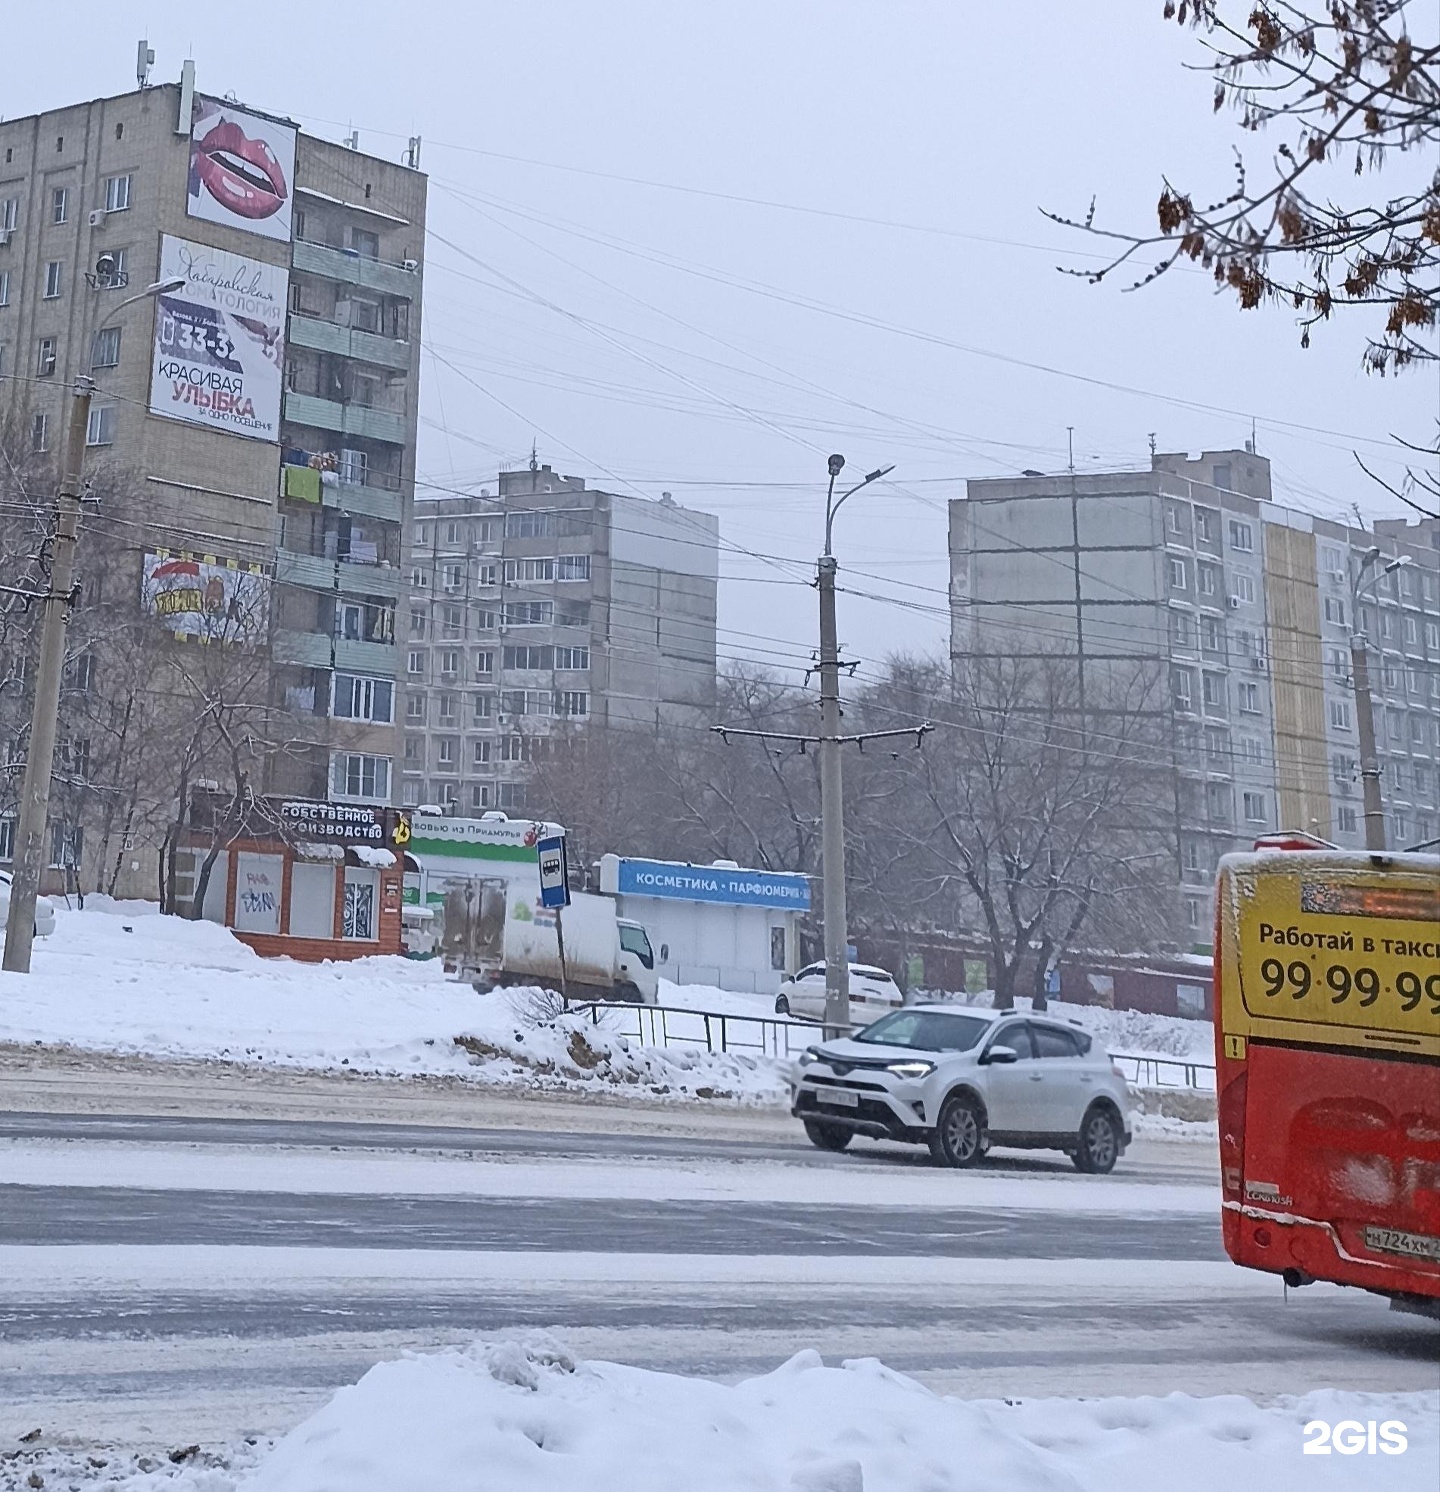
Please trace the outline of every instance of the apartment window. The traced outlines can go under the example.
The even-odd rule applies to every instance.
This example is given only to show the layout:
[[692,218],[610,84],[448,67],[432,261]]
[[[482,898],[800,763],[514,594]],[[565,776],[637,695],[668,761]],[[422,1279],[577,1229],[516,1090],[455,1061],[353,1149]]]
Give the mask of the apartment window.
[[43,337],[38,341],[36,370],[39,377],[47,377],[55,374],[57,353],[55,339],[51,337]]
[[1393,663],[1387,662],[1382,666],[1382,674],[1384,689],[1388,692],[1398,692],[1401,684],[1401,673],[1399,667]]
[[52,223],[56,225],[64,224],[68,217],[68,210],[69,192],[67,187],[53,188],[52,195]]
[[1217,727],[1206,727],[1204,733],[1204,743],[1205,755],[1211,762],[1223,765],[1230,755],[1230,746],[1228,734],[1225,730]]
[[507,691],[502,698],[502,707],[508,715],[526,715],[540,717],[548,717],[554,713],[555,697],[551,691],[534,689]]
[[1202,927],[1204,920],[1204,906],[1198,898],[1186,898],[1186,911],[1187,925],[1191,931],[1199,931]]
[[1419,619],[1407,614],[1403,619],[1403,633],[1404,641],[1407,646],[1419,646]]
[[549,601],[506,602],[502,609],[504,625],[512,627],[519,626],[537,626],[550,625],[554,617],[554,604]]
[[573,718],[588,716],[588,695],[587,691],[562,690],[556,691],[554,702],[556,715]]
[[498,806],[502,809],[524,809],[526,805],[527,791],[525,782],[503,782],[498,785]]
[[1321,569],[1331,578],[1337,580],[1345,580],[1347,573],[1346,563],[1342,549],[1332,545],[1321,545],[1320,560]]
[[1382,610],[1380,614],[1380,633],[1382,640],[1393,641],[1396,635],[1395,614],[1388,610]]
[[1169,633],[1172,646],[1189,650],[1193,645],[1191,619],[1184,611],[1170,610],[1169,615]]
[[480,813],[490,809],[492,801],[492,786],[488,783],[471,784],[470,794],[471,802],[471,812]]
[[416,590],[424,590],[429,588],[429,577],[427,572],[423,567],[415,566],[411,572],[411,589]]
[[437,699],[437,724],[443,727],[455,727],[458,723],[458,696],[452,693],[441,693]]
[[436,743],[437,748],[436,757],[437,765],[443,768],[453,769],[457,765],[458,755],[458,741],[452,737],[440,737]]
[[1177,557],[1169,557],[1167,561],[1168,581],[1171,588],[1184,590],[1187,586],[1187,568],[1185,560]]
[[493,608],[478,608],[473,613],[476,631],[495,631],[498,621],[498,614]]
[[1182,866],[1186,871],[1197,872],[1202,870],[1202,859],[1199,842],[1195,840],[1186,840],[1182,846]]
[[1389,741],[1398,743],[1404,739],[1404,716],[1394,711],[1386,711],[1386,734]]
[[474,655],[474,671],[477,678],[490,676],[493,672],[494,655],[492,650],[477,650]]
[[444,649],[439,654],[440,671],[442,675],[452,677],[459,677],[461,651],[457,649]]
[[[401,800],[403,806],[413,808],[418,806],[420,802],[422,783],[411,780],[402,781]],[[301,215],[297,214],[297,218]]]
[[388,802],[390,795],[391,758],[358,753],[336,753],[332,759],[331,790],[334,798],[381,803]]
[[1199,594],[1203,596],[1215,596],[1220,593],[1221,585],[1221,572],[1216,566],[1202,564],[1197,566],[1197,589]]
[[1432,653],[1440,653],[1440,624],[1428,620],[1424,625],[1426,648]]
[[1204,651],[1214,653],[1223,653],[1225,649],[1225,639],[1223,623],[1217,617],[1203,616],[1200,621],[1201,644]]
[[14,844],[17,819],[13,816],[7,815],[0,818],[0,861],[13,861],[14,855]]
[[1226,690],[1224,676],[1215,673],[1207,672],[1202,675],[1202,695],[1205,708],[1209,712],[1223,713],[1226,703]]
[[1326,622],[1341,626],[1345,625],[1346,617],[1344,600],[1340,597],[1327,596],[1323,597],[1323,615]]
[[421,522],[414,526],[412,541],[412,546],[418,548],[427,546],[429,542],[429,524]]
[[336,635],[348,640],[385,643],[394,641],[394,611],[388,603],[377,601],[344,602],[336,607]]
[[590,621],[590,605],[588,601],[562,601],[555,603],[555,624],[561,626],[588,626]]
[[1246,765],[1259,766],[1263,764],[1264,756],[1263,743],[1258,737],[1248,736],[1241,738],[1241,748]]
[[407,672],[413,676],[423,675],[425,671],[425,663],[426,655],[424,650],[412,649],[408,651],[407,666]]
[[487,723],[491,720],[493,712],[493,695],[488,692],[477,692],[472,698],[473,712],[473,720],[477,725]]
[[55,299],[61,296],[63,289],[63,263],[59,261],[49,261],[46,266],[45,278],[44,299]]
[[547,538],[552,536],[554,514],[549,511],[522,510],[505,514],[505,534],[507,539]]
[[362,720],[377,723],[389,724],[393,722],[394,683],[389,680],[338,672],[334,675],[333,696],[333,714],[336,718]]
[[95,337],[92,354],[92,369],[113,368],[118,366],[120,359],[121,327],[107,327],[100,330]]
[[1228,823],[1232,816],[1232,791],[1228,783],[1211,782],[1206,784],[1206,804],[1208,817],[1211,821]]
[[1343,683],[1348,683],[1350,676],[1350,650],[1337,647],[1330,647],[1326,651],[1328,661],[1335,679]]
[[1257,714],[1261,712],[1260,693],[1258,684],[1251,682],[1242,682],[1237,685],[1237,694],[1238,708],[1242,713]]
[[498,580],[498,566],[494,563],[481,563],[476,568],[476,577],[477,585],[481,587],[492,587],[496,585]]
[[9,280],[10,278],[8,270],[0,270],[0,307],[9,305]]
[[1330,700],[1329,705],[1329,720],[1331,728],[1337,730],[1348,731],[1352,729],[1351,707],[1350,702],[1345,700]]
[[424,723],[426,718],[426,698],[424,694],[412,691],[407,693],[406,704],[406,719],[407,723],[419,725]]
[[1356,833],[1358,826],[1358,818],[1356,809],[1352,806],[1341,805],[1336,808],[1336,827],[1338,831],[1345,833]]
[[1396,793],[1403,793],[1405,786],[1405,779],[1404,766],[1400,760],[1391,760],[1386,767],[1386,774],[1391,790]]
[[1170,532],[1177,535],[1183,533],[1184,529],[1181,511],[1176,504],[1167,505],[1167,513],[1168,527]]
[[352,250],[361,258],[379,259],[379,238],[376,232],[352,228],[350,232],[350,242]]
[[555,579],[555,562],[553,558],[533,558],[529,559],[507,560],[504,563],[504,580],[507,585],[522,582],[547,582]]
[[458,801],[458,787],[453,781],[436,784],[435,793],[442,810],[448,812],[456,809]]
[[1256,597],[1255,585],[1253,576],[1245,572],[1236,572],[1232,577],[1232,599],[1239,604],[1253,604]]
[[446,604],[442,610],[442,637],[449,639],[457,639],[464,637],[464,614],[462,606],[455,604]]
[[465,570],[465,565],[458,563],[447,563],[441,566],[442,578],[442,584],[447,591],[458,591],[463,589]]
[[346,448],[341,450],[338,471],[338,479],[340,483],[348,485],[365,485],[368,473],[368,457],[366,451]]
[[422,763],[422,754],[423,741],[420,737],[409,736],[404,741],[404,759],[408,766],[413,766]]
[[93,688],[96,674],[96,659],[92,653],[85,652],[74,657],[66,667],[64,676],[66,685],[72,690],[86,694]]
[[591,557],[587,554],[581,555],[561,555],[556,561],[556,578],[560,581],[588,581],[591,577]]
[[507,646],[502,649],[502,665],[505,670],[551,670],[555,665],[555,651],[552,646]]
[[1194,512],[1196,535],[1198,539],[1206,541],[1214,541],[1218,530],[1218,515],[1211,510],[1196,508]]
[[1237,551],[1246,553],[1253,552],[1253,529],[1250,523],[1233,519],[1229,521],[1228,530],[1231,547]]
[[588,647],[557,647],[554,651],[556,669],[570,671],[588,671],[590,664],[590,651]]
[[487,767],[491,764],[492,740],[488,736],[471,741],[472,749],[471,761],[473,766],[479,768]]
[[106,446],[114,443],[117,418],[117,407],[112,405],[105,406],[93,406],[88,413],[86,444],[91,447]]
[[1176,711],[1189,712],[1193,710],[1193,676],[1190,670],[1176,667],[1171,673],[1173,706]]
[[457,546],[463,544],[462,524],[457,521],[448,521],[445,526],[444,543],[450,546]]
[[425,611],[412,609],[410,613],[410,634],[412,638],[420,639],[426,637],[427,623]]
[[1418,715],[1410,716],[1409,733],[1412,750],[1424,751],[1426,746],[1426,722],[1424,718]]
[[1253,823],[1262,823],[1266,821],[1266,801],[1264,793],[1254,792],[1244,792],[1243,797],[1243,809],[1246,820]]
[[496,541],[499,531],[499,524],[495,518],[484,518],[474,522],[474,532],[475,542],[479,544],[489,544]]
[[30,446],[32,453],[42,453],[49,450],[49,419],[48,414],[38,413],[32,416]]
[[1410,696],[1418,697],[1421,693],[1421,675],[1419,670],[1413,667],[1407,667],[1405,671],[1406,691]]
[[525,760],[525,738],[517,735],[503,737],[499,743],[499,757],[501,761],[512,762],[519,762]]
[[83,830],[80,826],[56,822],[51,825],[49,868],[73,868],[79,866],[83,850]]
[[105,179],[105,208],[107,212],[115,212],[127,210],[131,204],[132,175],[124,174],[110,177]]
[[[0,231],[13,233],[18,225],[19,199],[13,197],[0,202]],[[7,160],[10,155],[7,151]]]

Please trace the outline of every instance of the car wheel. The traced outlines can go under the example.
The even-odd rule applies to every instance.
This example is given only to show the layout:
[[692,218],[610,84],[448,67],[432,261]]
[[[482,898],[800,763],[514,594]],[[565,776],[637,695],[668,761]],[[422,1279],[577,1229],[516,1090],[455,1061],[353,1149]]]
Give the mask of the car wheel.
[[1087,1174],[1108,1174],[1113,1170],[1120,1153],[1120,1134],[1119,1125],[1113,1113],[1105,1107],[1096,1104],[1088,1110],[1081,1124],[1072,1160],[1078,1170]]
[[803,1125],[807,1136],[814,1145],[824,1150],[835,1152],[843,1151],[850,1143],[854,1136],[854,1132],[842,1125],[815,1120],[806,1120]]
[[977,1163],[985,1150],[985,1116],[979,1101],[970,1094],[958,1093],[948,1098],[943,1105],[935,1128],[928,1139],[932,1155],[938,1164],[956,1168],[970,1167]]
[[644,1003],[642,994],[637,985],[627,980],[617,987],[617,993],[620,999],[625,1002],[639,1004]]
[[790,1007],[788,999],[783,993],[776,997],[774,1008],[777,1015],[786,1016],[790,1015]]

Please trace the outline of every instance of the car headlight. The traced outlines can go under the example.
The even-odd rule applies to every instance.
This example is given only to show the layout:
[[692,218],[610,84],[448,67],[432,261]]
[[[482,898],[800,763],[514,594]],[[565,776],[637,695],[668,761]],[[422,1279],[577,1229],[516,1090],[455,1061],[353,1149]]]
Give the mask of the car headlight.
[[935,1063],[923,1061],[903,1061],[887,1065],[886,1071],[900,1077],[910,1079],[919,1079],[927,1076],[935,1070]]
[[807,1048],[797,1059],[799,1066],[806,1066],[820,1059],[817,1049],[813,1048]]

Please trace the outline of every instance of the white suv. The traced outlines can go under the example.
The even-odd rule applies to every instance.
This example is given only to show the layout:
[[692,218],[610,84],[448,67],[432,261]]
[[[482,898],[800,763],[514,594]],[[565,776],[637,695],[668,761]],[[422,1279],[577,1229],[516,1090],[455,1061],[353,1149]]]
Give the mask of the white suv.
[[1132,1139],[1125,1077],[1086,1033],[1067,1023],[1037,1015],[926,1004],[893,1011],[852,1036],[812,1046],[799,1058],[792,1080],[792,1114],[801,1119],[812,1142],[824,1149],[843,1150],[855,1134],[927,1144],[938,1163],[958,1167],[974,1165],[992,1144],[1065,1150],[1082,1172],[1108,1173]]

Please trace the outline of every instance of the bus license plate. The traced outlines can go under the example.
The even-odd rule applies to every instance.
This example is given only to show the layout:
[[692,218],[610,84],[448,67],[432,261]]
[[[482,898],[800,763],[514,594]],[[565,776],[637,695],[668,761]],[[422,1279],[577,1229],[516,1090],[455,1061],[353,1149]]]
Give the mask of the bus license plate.
[[844,1090],[829,1090],[823,1088],[816,1090],[819,1103],[835,1106],[854,1108],[858,1107],[858,1097],[856,1093]]
[[1440,1260],[1440,1239],[1387,1228],[1368,1226],[1364,1229],[1364,1240],[1367,1247],[1379,1251],[1411,1257]]

